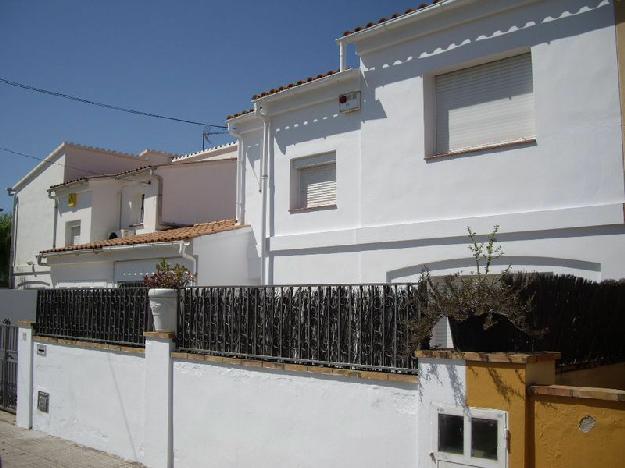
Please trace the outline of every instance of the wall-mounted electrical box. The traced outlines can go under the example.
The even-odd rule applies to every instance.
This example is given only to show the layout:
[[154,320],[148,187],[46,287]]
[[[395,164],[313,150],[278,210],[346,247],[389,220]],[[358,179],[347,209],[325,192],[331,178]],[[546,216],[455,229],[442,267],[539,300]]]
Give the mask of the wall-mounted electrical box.
[[342,113],[347,113],[355,111],[360,110],[361,106],[361,91],[355,91],[353,92],[346,93],[339,96],[339,111]]
[[49,394],[45,392],[40,391],[38,392],[37,405],[37,409],[42,412],[47,413],[49,412]]

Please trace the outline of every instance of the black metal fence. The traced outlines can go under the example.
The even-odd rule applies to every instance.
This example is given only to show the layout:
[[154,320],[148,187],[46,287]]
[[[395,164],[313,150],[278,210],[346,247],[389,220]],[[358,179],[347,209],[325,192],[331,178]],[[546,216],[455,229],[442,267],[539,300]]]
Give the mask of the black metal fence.
[[419,316],[417,284],[382,284],[377,285],[341,285],[238,287],[198,287],[181,290],[177,336],[178,349],[184,351],[318,365],[412,373],[416,373],[416,361],[409,353],[407,322]]
[[18,355],[17,351],[18,331],[18,327],[10,324],[7,319],[0,324],[0,409],[11,412],[15,412],[17,401],[17,371]]
[[43,289],[38,291],[35,332],[39,335],[138,346],[144,345],[143,331],[151,329],[151,316],[147,288],[103,288],[101,289]]

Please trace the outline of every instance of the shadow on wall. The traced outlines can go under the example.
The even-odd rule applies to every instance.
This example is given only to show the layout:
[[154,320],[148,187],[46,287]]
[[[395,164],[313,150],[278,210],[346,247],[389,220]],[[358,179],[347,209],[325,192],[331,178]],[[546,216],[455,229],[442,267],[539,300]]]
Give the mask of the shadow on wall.
[[[602,264],[580,260],[552,257],[530,256],[507,256],[496,259],[491,264],[496,267],[499,266],[503,268],[510,266],[514,269],[515,266],[526,267],[562,267],[585,271],[592,273],[600,273]],[[391,282],[410,276],[417,276],[421,274],[426,267],[435,274],[438,270],[462,270],[465,272],[475,267],[475,260],[471,257],[462,258],[449,259],[400,268],[386,272],[386,281]]]
[[[335,99],[321,104],[285,114],[283,118],[275,118],[274,139],[281,153],[286,154],[287,147],[303,142],[325,138],[329,136],[353,132],[359,130],[361,125],[360,113],[344,114],[339,113],[338,103]],[[380,104],[376,103],[371,111],[380,119],[386,116]],[[372,104],[362,102],[363,108],[367,106],[369,119],[369,108]]]
[[[466,397],[463,383],[458,373],[457,362],[443,366],[431,364],[427,364],[420,367],[419,377],[417,381],[417,390],[420,402],[423,402],[424,396],[424,386],[427,382],[427,387],[432,387],[432,383],[436,383],[436,387],[443,388],[451,387],[454,404],[461,407],[466,406]],[[446,377],[440,374],[440,367],[445,367]]]
[[371,89],[391,83],[422,75],[453,64],[461,64],[509,50],[531,47],[540,44],[610,26],[613,20],[611,1],[603,0],[576,0],[565,2],[542,2],[524,11],[517,9],[492,19],[481,21],[414,40],[399,48],[397,57],[389,58],[387,50],[362,57],[367,86]]

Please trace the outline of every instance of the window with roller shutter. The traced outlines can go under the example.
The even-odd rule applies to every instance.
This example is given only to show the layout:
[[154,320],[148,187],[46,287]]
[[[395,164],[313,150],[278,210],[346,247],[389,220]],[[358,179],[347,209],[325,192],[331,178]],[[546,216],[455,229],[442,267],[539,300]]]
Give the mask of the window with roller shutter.
[[299,168],[300,208],[310,208],[334,205],[336,204],[336,165],[334,163],[316,166]]
[[436,155],[462,151],[508,143],[521,142],[535,139],[534,103],[531,54],[527,53],[435,76],[436,125],[435,148]]

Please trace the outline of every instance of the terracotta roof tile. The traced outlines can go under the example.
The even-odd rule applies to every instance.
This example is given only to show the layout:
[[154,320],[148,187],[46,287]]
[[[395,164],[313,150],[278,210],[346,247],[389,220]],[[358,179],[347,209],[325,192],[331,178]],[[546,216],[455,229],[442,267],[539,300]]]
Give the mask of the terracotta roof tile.
[[339,72],[339,70],[330,70],[328,72],[314,76],[310,76],[305,79],[294,82],[257,94],[252,97],[252,100],[254,100],[267,96],[278,93],[282,91],[306,84],[335,74]]
[[[279,87],[268,90],[252,96],[253,101],[263,97],[271,95],[306,84],[335,74],[339,72],[339,70],[331,70],[329,71],[315,76],[311,76],[301,80],[283,85]],[[253,109],[248,109],[235,114],[229,115],[227,117],[227,121],[253,112]]]
[[84,244],[74,245],[42,251],[42,254],[50,253],[76,251],[83,250],[99,250],[108,247],[166,242],[172,242],[186,240],[206,235],[238,229],[245,226],[241,225],[237,225],[235,219],[228,219],[213,222],[198,224],[191,226],[156,232],[100,241]]
[[355,33],[360,32],[391,20],[394,19],[411,14],[417,11],[422,10],[434,4],[438,3],[442,0],[434,0],[430,3],[422,3],[416,8],[410,8],[406,10],[402,13],[395,13],[388,17],[384,17],[380,18],[377,22],[370,22],[365,25],[355,27],[353,30],[348,30],[343,33],[343,37],[349,36]]
[[248,114],[254,111],[254,109],[247,109],[234,114],[228,115],[226,119],[227,120],[233,119],[239,117],[243,115]]

